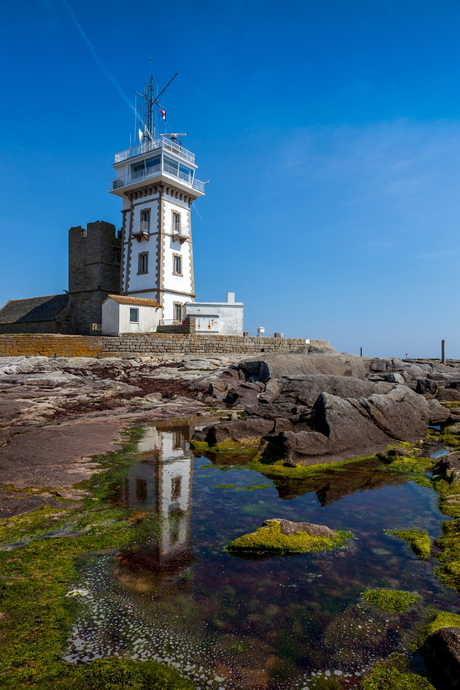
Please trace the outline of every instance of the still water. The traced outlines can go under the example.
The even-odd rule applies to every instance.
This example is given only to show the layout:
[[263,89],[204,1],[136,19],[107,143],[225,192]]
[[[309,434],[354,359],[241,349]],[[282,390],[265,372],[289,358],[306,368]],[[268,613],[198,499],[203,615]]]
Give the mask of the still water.
[[[126,478],[114,488],[114,502],[127,508],[138,524],[133,543],[115,552],[89,555],[81,562],[80,579],[74,585],[83,591],[65,658],[76,663],[109,656],[128,656],[135,659],[157,659],[177,668],[200,688],[268,690],[297,690],[311,688],[319,674],[338,680],[346,687],[355,687],[374,662],[394,651],[407,652],[428,606],[460,613],[460,596],[440,584],[432,572],[436,562],[420,562],[403,541],[385,533],[384,529],[425,528],[434,539],[441,535],[441,522],[446,519],[438,509],[435,491],[387,471],[375,460],[356,464],[349,469],[302,482],[275,482],[244,468],[247,457],[194,457],[187,442],[194,430],[193,419],[179,424],[163,423],[148,427]],[[350,530],[355,538],[335,551],[253,560],[230,556],[224,547],[236,537],[260,527],[265,519],[274,517],[325,524],[333,529]],[[422,600],[405,615],[384,614],[362,601],[362,593],[369,588],[400,589],[420,593]],[[415,669],[422,661],[415,656],[411,661]]]

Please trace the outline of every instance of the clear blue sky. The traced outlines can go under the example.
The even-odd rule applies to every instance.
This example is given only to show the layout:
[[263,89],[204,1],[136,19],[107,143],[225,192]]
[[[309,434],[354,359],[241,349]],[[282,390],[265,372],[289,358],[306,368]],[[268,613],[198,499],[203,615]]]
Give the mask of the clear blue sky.
[[[200,180],[210,180],[206,197],[194,203],[194,239],[196,283],[199,301],[221,300],[231,290],[246,304],[246,329],[254,333],[258,325],[291,336],[329,339],[340,351],[380,355],[438,356],[440,338],[446,338],[448,355],[460,358],[459,286],[460,240],[460,3],[456,0],[289,0],[177,1],[173,3],[109,0],[17,0],[3,5],[0,32],[2,179],[0,277],[0,301],[62,292],[67,286],[67,228],[104,218],[120,227],[120,200],[108,194],[113,153],[128,147],[134,116],[128,104],[148,76],[148,56],[152,57],[152,72],[162,86],[177,71],[179,75],[163,99],[172,131],[188,132],[185,145],[196,153]],[[96,59],[70,12],[96,50]]]

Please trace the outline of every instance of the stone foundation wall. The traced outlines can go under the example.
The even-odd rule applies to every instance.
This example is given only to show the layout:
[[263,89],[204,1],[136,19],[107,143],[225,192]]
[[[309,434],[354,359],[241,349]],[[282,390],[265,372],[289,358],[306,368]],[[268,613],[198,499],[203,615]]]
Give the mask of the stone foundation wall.
[[7,335],[0,335],[0,356],[46,356],[50,357],[54,356],[71,357],[104,357],[101,338],[86,336],[67,336],[48,334],[26,334],[20,335],[11,334]]
[[[123,357],[153,355],[157,354],[166,355],[194,354],[203,355],[238,353],[246,355],[284,351],[298,351],[308,347],[304,339],[243,337],[235,336],[195,336],[191,335],[155,333],[153,334],[132,334],[114,337],[104,336],[67,336],[47,334],[0,335],[0,356],[30,356],[35,355],[77,357],[81,356],[96,357],[104,357],[119,356]],[[322,340],[310,340],[311,345],[328,345],[330,341]]]

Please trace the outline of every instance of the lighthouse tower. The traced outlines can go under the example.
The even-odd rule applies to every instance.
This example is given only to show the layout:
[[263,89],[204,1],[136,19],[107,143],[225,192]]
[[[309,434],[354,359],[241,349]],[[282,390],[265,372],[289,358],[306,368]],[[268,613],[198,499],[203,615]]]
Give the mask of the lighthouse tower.
[[143,129],[139,129],[138,144],[115,155],[114,167],[117,174],[109,191],[123,199],[123,209],[121,275],[120,294],[136,297],[154,299],[162,305],[164,322],[169,323],[182,320],[182,305],[195,299],[191,217],[191,207],[194,200],[204,195],[204,184],[195,177],[196,167],[194,154],[184,148],[178,134],[158,134],[155,125],[155,110],[160,107],[159,98],[165,89],[155,98],[153,77],[144,86],[144,94],[138,94],[142,101],[144,118]]

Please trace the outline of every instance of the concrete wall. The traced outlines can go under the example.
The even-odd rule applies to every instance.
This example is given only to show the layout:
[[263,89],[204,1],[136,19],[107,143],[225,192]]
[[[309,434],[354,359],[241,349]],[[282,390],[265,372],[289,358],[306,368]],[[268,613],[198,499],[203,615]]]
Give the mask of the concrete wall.
[[[109,337],[97,336],[23,335],[0,335],[0,356],[42,355],[49,356],[65,356],[69,357],[86,356],[96,357],[117,356],[124,357],[148,355],[227,354],[257,355],[261,353],[304,350],[309,347],[304,339],[244,337],[232,336],[201,336],[157,333],[151,334],[144,333]],[[330,341],[322,340],[310,340],[309,345],[328,345]]]

